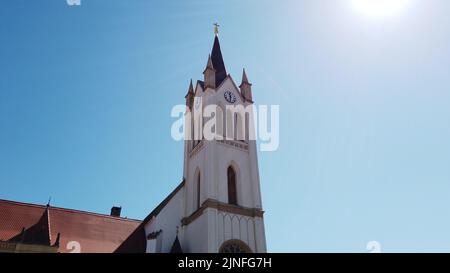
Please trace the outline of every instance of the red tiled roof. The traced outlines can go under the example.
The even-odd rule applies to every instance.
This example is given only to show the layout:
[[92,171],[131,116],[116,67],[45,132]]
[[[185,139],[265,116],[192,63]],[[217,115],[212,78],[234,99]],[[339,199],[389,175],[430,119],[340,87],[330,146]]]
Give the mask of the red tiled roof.
[[[52,241],[50,237],[51,235],[50,226],[49,211],[48,206],[38,221],[30,227],[25,228],[25,225],[22,229],[21,233],[9,239],[9,241],[30,244],[34,244],[50,246]],[[55,241],[55,245],[58,245],[60,243]]]
[[[68,248],[68,243],[72,241],[78,242],[81,248],[80,252],[96,252],[111,253],[140,225],[141,221],[94,213],[54,207],[49,207],[48,213],[48,217],[50,237],[50,243],[54,245],[58,233],[60,233],[60,243],[59,252],[70,252],[73,250]],[[46,210],[46,206],[4,200],[0,200],[0,240],[6,241],[16,237],[21,233],[23,228],[27,229],[35,225],[39,222]]]

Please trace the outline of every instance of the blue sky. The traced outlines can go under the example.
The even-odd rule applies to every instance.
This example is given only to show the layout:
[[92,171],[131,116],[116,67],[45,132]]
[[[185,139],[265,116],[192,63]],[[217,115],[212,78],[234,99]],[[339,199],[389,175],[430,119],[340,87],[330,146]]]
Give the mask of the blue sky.
[[450,2],[443,0],[414,0],[398,15],[387,17],[370,17],[354,11],[350,0],[255,1],[156,1],[82,0],[82,6],[71,7],[63,0],[16,0],[1,2],[0,10],[0,198],[43,204],[52,196],[52,205],[109,214],[111,205],[121,205],[125,216],[142,219],[182,180],[183,143],[172,140],[170,110],[176,104],[182,104],[190,78],[200,79],[213,41],[212,22],[221,23],[220,40],[227,70],[239,80],[244,66],[253,87],[256,104],[280,104],[280,146],[277,152],[259,152],[259,158],[268,250],[276,252],[366,252],[367,241],[378,240],[385,252],[450,251],[450,78],[447,73],[450,66]]

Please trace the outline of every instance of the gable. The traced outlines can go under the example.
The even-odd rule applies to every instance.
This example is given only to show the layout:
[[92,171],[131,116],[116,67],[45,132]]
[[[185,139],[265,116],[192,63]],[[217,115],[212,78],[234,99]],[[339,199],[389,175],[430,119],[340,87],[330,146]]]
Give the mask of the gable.
[[224,93],[228,91],[232,92],[235,96],[236,96],[237,100],[235,104],[239,103],[240,104],[244,104],[244,99],[239,89],[230,75],[228,75],[225,79],[220,86],[217,87],[216,91],[218,98],[218,103],[222,102],[224,104],[230,104],[224,98]]
[[204,91],[204,82],[199,80],[198,80],[195,88],[194,95],[194,96],[198,96],[202,94]]

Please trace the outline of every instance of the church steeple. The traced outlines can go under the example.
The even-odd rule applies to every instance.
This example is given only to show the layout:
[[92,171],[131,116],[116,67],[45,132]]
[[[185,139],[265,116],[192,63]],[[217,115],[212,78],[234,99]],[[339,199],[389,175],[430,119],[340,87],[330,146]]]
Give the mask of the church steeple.
[[214,30],[215,36],[213,45],[211,53],[208,57],[208,61],[205,69],[203,73],[204,75],[204,87],[205,91],[208,87],[214,89],[220,85],[224,81],[227,76],[227,74],[222,54],[219,41],[218,34],[218,29],[219,25],[214,23]]
[[216,79],[216,86],[219,86],[225,78],[226,78],[227,74],[223,58],[221,51],[218,35],[216,33],[213,46],[211,54],[212,62],[213,66],[216,71],[215,75]]
[[[177,193],[177,199],[182,208],[175,211],[180,217],[182,231],[179,235],[173,228],[168,228],[162,240],[163,252],[218,252],[222,251],[253,252],[266,252],[265,236],[256,142],[253,138],[255,129],[254,119],[255,115],[253,107],[247,107],[253,103],[250,82],[244,69],[242,73],[242,82],[239,88],[227,73],[220,46],[218,34],[218,25],[214,24],[214,42],[203,72],[204,81],[198,81],[195,91],[194,111],[184,116],[185,132],[186,136],[184,144],[183,186],[184,190]],[[161,222],[171,217],[172,211],[166,210]],[[160,227],[156,219],[149,232]],[[253,236],[248,236],[248,228],[251,224]],[[241,226],[240,219],[245,219],[248,225]],[[187,97],[191,96],[189,90]]]

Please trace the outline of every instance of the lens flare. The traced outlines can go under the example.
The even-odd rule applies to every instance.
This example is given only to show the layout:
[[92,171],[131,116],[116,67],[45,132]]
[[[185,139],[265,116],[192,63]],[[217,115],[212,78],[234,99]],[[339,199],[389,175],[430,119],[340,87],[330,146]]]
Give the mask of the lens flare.
[[371,16],[392,16],[397,14],[400,12],[409,4],[410,0],[352,0],[355,10],[363,14]]

